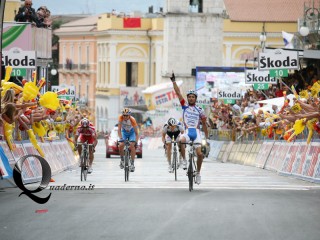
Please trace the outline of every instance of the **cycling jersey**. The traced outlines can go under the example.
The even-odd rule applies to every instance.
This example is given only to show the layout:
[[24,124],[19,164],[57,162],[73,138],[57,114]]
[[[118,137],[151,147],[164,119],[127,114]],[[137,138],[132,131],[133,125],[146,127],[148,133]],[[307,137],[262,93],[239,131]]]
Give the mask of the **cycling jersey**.
[[123,115],[120,115],[119,118],[119,123],[121,123],[121,130],[125,130],[125,131],[129,132],[134,128],[138,126],[136,120],[131,116],[127,119],[124,118]]
[[167,124],[166,123],[163,127],[163,133],[167,134],[170,138],[175,137],[176,140],[178,136],[181,132],[185,131],[184,130],[184,128],[182,124],[183,123],[178,122],[178,124],[173,128],[175,129],[171,129],[169,125]]
[[78,140],[83,143],[86,141],[88,141],[88,144],[93,144],[96,136],[95,128],[93,126],[89,126],[89,128],[84,128],[80,126],[79,125],[76,131],[76,135],[80,136]]
[[183,120],[187,130],[189,128],[194,128],[199,129],[201,120],[206,119],[206,117],[204,111],[201,107],[194,105],[195,106],[190,106],[186,103],[184,99],[183,98],[180,102],[181,105],[183,110]]

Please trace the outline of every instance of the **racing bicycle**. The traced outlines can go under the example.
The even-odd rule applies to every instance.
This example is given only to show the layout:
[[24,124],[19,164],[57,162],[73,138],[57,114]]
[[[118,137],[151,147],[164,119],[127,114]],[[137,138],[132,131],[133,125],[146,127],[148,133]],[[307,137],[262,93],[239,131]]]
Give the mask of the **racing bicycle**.
[[178,161],[178,156],[177,143],[174,136],[173,135],[171,143],[173,143],[173,156],[171,165],[173,170],[174,170],[175,176],[175,181],[177,181],[177,177]]
[[197,172],[197,167],[194,160],[196,153],[195,146],[198,145],[202,145],[199,143],[194,143],[194,141],[193,140],[188,143],[183,143],[181,144],[189,145],[188,154],[189,155],[187,173],[189,185],[189,191],[191,192],[193,189],[193,183],[197,182],[196,181],[195,177]]
[[130,149],[130,143],[128,139],[125,140],[124,153],[124,170],[125,180],[126,182],[129,181],[130,165],[131,158]]
[[88,144],[87,141],[83,143],[77,143],[78,147],[80,145],[82,145],[82,150],[80,158],[80,162],[81,172],[80,177],[81,181],[86,181],[87,179],[88,170],[89,166],[89,147],[94,145],[92,144]]

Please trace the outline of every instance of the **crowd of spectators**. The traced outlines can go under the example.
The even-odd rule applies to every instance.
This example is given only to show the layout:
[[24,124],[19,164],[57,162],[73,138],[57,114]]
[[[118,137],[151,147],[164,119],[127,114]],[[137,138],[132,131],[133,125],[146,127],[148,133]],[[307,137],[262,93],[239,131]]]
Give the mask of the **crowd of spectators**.
[[[248,90],[240,100],[236,100],[235,104],[227,104],[214,98],[207,124],[215,131],[229,131],[232,140],[240,140],[250,137],[250,139],[283,139],[289,141],[295,140],[298,136],[305,139],[309,143],[315,135],[314,132],[320,134],[320,112],[319,114],[320,99],[319,95],[320,89],[320,73],[317,64],[311,64],[308,67],[295,71],[286,78],[281,79],[277,85],[270,85],[268,90]],[[267,102],[271,102],[271,104],[261,103],[260,101]],[[274,101],[262,101],[271,99]]]
[[38,27],[39,28],[50,28],[52,24],[51,14],[49,8],[48,10],[46,6],[40,6],[37,10],[36,12],[34,8],[32,8],[32,1],[30,0],[25,0],[25,1],[24,5],[20,7],[17,14],[16,15],[14,20],[18,22],[29,22],[34,26]]
[[[36,94],[36,97],[30,100],[25,99],[27,88],[25,83],[23,88],[13,83],[7,82],[3,80],[1,92],[1,103],[0,126],[0,133],[5,139],[10,146],[13,145],[13,141],[18,141],[30,139],[36,141],[51,141],[65,136],[70,142],[74,142],[73,136],[81,119],[85,117],[92,121],[93,120],[90,111],[87,109],[82,109],[78,108],[76,103],[73,103],[69,100],[60,100],[56,99],[57,103],[55,108],[50,107],[53,99],[48,99],[45,101],[40,93]],[[42,88],[38,84],[36,88]],[[38,136],[38,140],[36,140],[36,136]],[[8,84],[10,87],[6,88]]]

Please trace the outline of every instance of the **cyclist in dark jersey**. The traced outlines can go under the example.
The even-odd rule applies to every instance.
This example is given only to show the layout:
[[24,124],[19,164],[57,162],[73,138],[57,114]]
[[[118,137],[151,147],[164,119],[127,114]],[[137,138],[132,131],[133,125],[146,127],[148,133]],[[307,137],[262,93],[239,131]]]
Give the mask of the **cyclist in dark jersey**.
[[[171,162],[171,152],[172,146],[171,142],[174,136],[174,138],[175,142],[179,142],[179,135],[184,133],[184,128],[182,124],[174,118],[170,118],[167,122],[163,127],[162,134],[162,141],[164,144],[167,150],[168,169],[170,173],[174,171],[173,170]],[[185,150],[184,145],[179,144],[179,148],[181,151],[182,158],[185,160]],[[183,169],[187,167],[183,165]],[[177,167],[179,167],[179,163]]]

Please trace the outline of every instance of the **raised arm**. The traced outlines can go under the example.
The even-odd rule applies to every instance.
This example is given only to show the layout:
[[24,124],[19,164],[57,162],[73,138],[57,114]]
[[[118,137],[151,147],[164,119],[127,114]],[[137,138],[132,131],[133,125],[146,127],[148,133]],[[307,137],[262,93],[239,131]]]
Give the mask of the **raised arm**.
[[171,81],[172,81],[174,90],[178,97],[179,101],[182,101],[183,99],[183,97],[177,84],[175,80],[175,76],[173,72],[172,75],[172,77],[170,77]]

